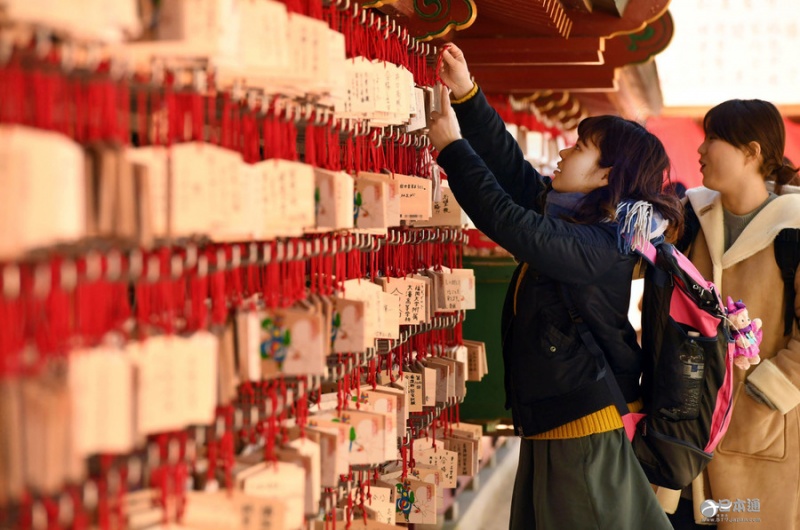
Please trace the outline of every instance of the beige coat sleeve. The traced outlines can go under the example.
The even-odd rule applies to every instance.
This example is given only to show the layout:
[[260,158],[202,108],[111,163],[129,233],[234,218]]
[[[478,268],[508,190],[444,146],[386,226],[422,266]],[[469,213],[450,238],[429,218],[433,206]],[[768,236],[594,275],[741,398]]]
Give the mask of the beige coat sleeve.
[[[773,358],[765,360],[748,376],[748,382],[753,385],[780,411],[785,414],[800,404],[800,330],[796,320],[793,330],[792,336],[785,348],[781,349]],[[798,267],[794,280],[795,294],[794,307],[796,316],[800,319],[800,267]]]

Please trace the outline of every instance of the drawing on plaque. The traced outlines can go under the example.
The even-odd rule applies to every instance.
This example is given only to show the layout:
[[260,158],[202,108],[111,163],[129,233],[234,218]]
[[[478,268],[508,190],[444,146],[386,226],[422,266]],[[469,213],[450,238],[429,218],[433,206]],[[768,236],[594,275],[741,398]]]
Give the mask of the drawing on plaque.
[[331,335],[330,340],[331,348],[333,348],[335,342],[341,331],[341,339],[347,339],[347,332],[341,328],[342,320],[341,315],[339,311],[334,311],[332,319],[331,331]]
[[365,218],[369,216],[369,212],[363,207],[363,200],[361,192],[356,192],[354,196],[354,209],[353,213],[354,217],[354,226],[357,227],[358,225],[358,219],[360,215]]
[[261,326],[263,331],[260,346],[260,354],[263,359],[272,359],[279,363],[279,368],[285,359],[291,345],[291,333],[289,329],[283,329],[283,317],[267,318],[262,319]]
[[397,483],[396,487],[398,495],[396,502],[396,511],[404,514],[407,520],[408,519],[415,502],[415,496],[413,491],[411,490],[410,485],[402,483]]
[[[365,447],[361,443],[357,441],[357,434],[355,426],[350,426],[349,433],[349,446],[348,451],[353,452],[355,446],[357,452],[361,452],[365,451]],[[349,424],[351,420],[350,416],[347,414],[343,414],[341,418],[334,418],[330,420],[333,422],[340,423],[345,423]]]
[[322,215],[326,213],[324,206],[321,200],[321,196],[320,187],[316,185],[314,194],[315,210],[315,219],[319,219],[320,215]]

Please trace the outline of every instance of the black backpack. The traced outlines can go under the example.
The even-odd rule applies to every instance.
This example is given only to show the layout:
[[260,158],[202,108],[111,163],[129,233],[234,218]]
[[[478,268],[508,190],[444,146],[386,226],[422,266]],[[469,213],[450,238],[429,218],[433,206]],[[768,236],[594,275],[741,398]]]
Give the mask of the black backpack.
[[797,317],[794,310],[794,304],[795,294],[794,283],[796,271],[800,263],[800,229],[796,228],[788,228],[781,230],[774,241],[774,248],[776,261],[780,269],[784,283],[784,298],[785,302],[784,317],[784,335],[789,335],[792,331],[793,323]]
[[644,284],[642,323],[643,372],[641,385],[644,407],[641,413],[630,413],[621,391],[601,349],[583,321],[566,286],[561,289],[571,315],[585,345],[594,353],[599,369],[598,379],[603,378],[611,391],[635,453],[649,481],[653,484],[673,489],[685,488],[710,462],[715,448],[727,430],[732,402],[733,372],[733,345],[725,318],[725,310],[716,287],[702,277],[691,262],[671,244],[661,243],[655,246],[648,242],[644,247],[635,249],[647,263]]

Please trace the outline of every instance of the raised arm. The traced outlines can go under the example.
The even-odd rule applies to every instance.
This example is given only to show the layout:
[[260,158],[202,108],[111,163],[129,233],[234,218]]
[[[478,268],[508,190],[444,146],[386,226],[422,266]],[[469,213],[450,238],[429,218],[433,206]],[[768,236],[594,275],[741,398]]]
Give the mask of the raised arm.
[[574,284],[588,284],[596,281],[626,258],[617,251],[615,225],[580,225],[541,214],[517,204],[500,186],[491,171],[465,140],[461,139],[449,143],[440,153],[438,161],[448,174],[448,182],[458,202],[480,230],[519,259],[532,264],[537,271],[553,279]]
[[449,87],[456,102],[477,91],[473,96],[460,103],[453,103],[453,109],[458,119],[462,135],[471,145],[474,151],[482,158],[501,186],[512,198],[516,203],[526,207],[533,207],[533,201],[544,188],[546,184],[541,175],[525,159],[514,137],[507,132],[504,122],[487,101],[482,91],[475,86],[471,78],[463,53],[454,45],[450,45],[443,53],[442,67],[440,73],[442,80]]

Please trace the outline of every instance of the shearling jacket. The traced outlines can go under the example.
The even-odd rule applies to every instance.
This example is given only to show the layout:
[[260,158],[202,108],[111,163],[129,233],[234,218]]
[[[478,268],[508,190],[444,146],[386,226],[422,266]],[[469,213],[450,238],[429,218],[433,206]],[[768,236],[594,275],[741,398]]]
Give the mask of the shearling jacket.
[[616,225],[612,223],[576,224],[544,215],[537,199],[547,190],[549,180],[538,173],[524,158],[513,137],[506,132],[504,123],[479,92],[473,99],[454,107],[465,139],[454,142],[442,150],[436,162],[447,172],[449,184],[458,202],[479,229],[522,262],[528,263],[528,270],[517,287],[519,268],[512,278],[503,313],[503,351],[505,372],[506,406],[511,408],[517,434],[523,436],[539,434],[595,412],[614,403],[605,380],[598,380],[598,363],[581,340],[563,299],[560,284],[566,285],[585,323],[604,352],[627,401],[639,399],[638,379],[641,372],[641,354],[634,331],[627,318],[632,274],[637,258],[618,251]]
[[[718,192],[703,188],[688,190],[687,196],[699,220],[701,229],[686,254],[705,277],[713,279],[724,298],[743,299],[751,318],[762,318],[763,338],[760,348],[761,363],[745,371],[735,368],[736,389],[730,426],[707,471],[707,491],[699,480],[693,484],[697,520],[703,519],[697,509],[704,499],[745,500],[747,508],[755,505],[748,501],[757,500],[759,510],[755,513],[733,512],[728,514],[729,520],[738,517],[759,518],[761,523],[720,522],[719,529],[773,528],[785,530],[800,530],[800,384],[800,333],[796,322],[791,335],[784,336],[784,295],[783,282],[774,254],[774,239],[783,228],[800,228],[800,193],[786,193],[799,190],[786,187],[783,194],[768,204],[749,224],[731,247],[724,252],[723,210]],[[776,411],[757,402],[744,392],[745,379],[775,405]],[[795,278],[795,311],[800,316],[800,273]]]

